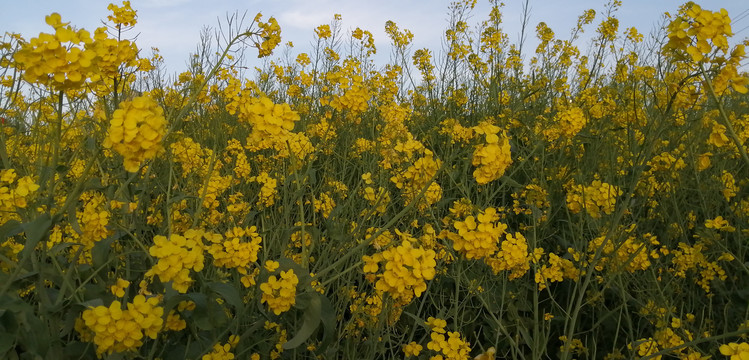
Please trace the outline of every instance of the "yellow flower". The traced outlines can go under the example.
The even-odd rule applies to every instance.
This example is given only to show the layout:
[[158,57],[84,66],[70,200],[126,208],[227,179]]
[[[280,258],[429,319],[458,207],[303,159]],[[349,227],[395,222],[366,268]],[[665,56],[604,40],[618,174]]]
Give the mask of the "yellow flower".
[[174,331],[178,331],[182,330],[186,328],[186,321],[180,318],[179,314],[173,310],[171,310],[167,317],[164,327],[169,330]]
[[329,25],[325,24],[326,25],[321,25],[316,28],[315,31],[316,36],[321,39],[326,39],[332,36],[331,30]]
[[209,246],[207,250],[214,257],[214,265],[218,267],[231,268],[235,268],[241,273],[245,273],[247,268],[252,264],[257,261],[262,239],[258,233],[255,225],[247,228],[236,227],[227,231],[224,236],[223,241],[219,241]]
[[130,282],[126,280],[119,278],[118,278],[115,285],[112,285],[110,289],[112,293],[113,294],[117,297],[123,297],[125,294],[125,289],[129,286]]
[[155,236],[153,240],[154,245],[149,248],[149,254],[159,260],[145,275],[148,277],[159,276],[160,280],[165,283],[171,281],[174,289],[181,293],[186,293],[188,288],[193,281],[189,276],[190,270],[201,271],[204,265],[203,245],[202,239],[206,232],[200,230],[196,230],[190,229],[183,235],[174,234],[169,238],[159,235]]
[[432,317],[428,317],[427,322],[426,320],[426,325],[430,327],[432,332],[442,333],[446,333],[445,332],[444,328],[448,325],[447,324],[446,320]]
[[404,305],[410,302],[414,296],[419,297],[427,288],[426,281],[433,279],[436,274],[436,253],[432,250],[426,250],[422,247],[414,248],[409,240],[404,240],[401,245],[391,247],[384,251],[373,256],[369,261],[384,261],[383,272],[377,275],[375,287],[379,292],[387,292],[395,299],[398,304]]
[[124,168],[130,172],[137,172],[142,162],[155,157],[163,152],[161,141],[166,132],[166,121],[163,115],[163,110],[152,98],[145,96],[135,98],[131,101],[123,101],[113,115],[110,124],[107,137],[104,142],[104,146],[113,149],[124,157]]
[[595,179],[590,186],[572,185],[572,191],[567,192],[567,205],[569,210],[573,213],[577,213],[584,209],[593,218],[601,218],[601,212],[607,214],[611,214],[615,208],[617,196],[622,195],[622,191],[617,187],[600,181]]
[[272,260],[267,260],[264,266],[267,271],[271,272],[275,272],[276,270],[281,265],[277,262]]
[[231,352],[232,348],[231,343],[222,344],[215,343],[211,352],[202,356],[201,360],[227,360],[234,359],[235,355]]
[[484,185],[501,177],[512,163],[511,153],[511,149],[508,137],[504,135],[500,136],[497,135],[499,128],[485,122],[472,129],[477,133],[486,135],[486,144],[477,146],[472,158],[472,165],[477,167],[473,173],[474,177],[479,185]]
[[736,229],[730,225],[727,220],[725,220],[722,216],[718,216],[713,219],[709,219],[705,221],[705,227],[710,229],[714,229],[723,231],[732,232]]
[[474,357],[474,360],[493,360],[495,359],[496,349],[493,347],[488,348],[485,352]]
[[123,6],[121,7],[111,4],[108,5],[107,9],[112,11],[112,15],[109,15],[107,18],[118,26],[134,26],[136,23],[136,11],[131,8],[130,1],[122,1]]
[[258,37],[264,40],[261,42],[255,42],[255,46],[258,50],[258,57],[263,57],[271,55],[273,51],[281,41],[281,29],[275,18],[269,18],[267,23],[261,22],[259,18],[263,15],[259,13],[254,17],[261,31],[258,35]]
[[729,356],[731,360],[745,360],[749,359],[749,343],[744,342],[740,343],[735,343],[731,342],[733,343],[724,344],[720,346],[719,350],[722,355]]
[[711,163],[711,156],[713,155],[711,152],[707,152],[700,155],[699,156],[697,160],[697,170],[699,171],[703,171],[710,167]]
[[421,351],[422,351],[423,347],[415,342],[410,343],[403,346],[403,351],[406,357],[417,356],[418,356]]
[[268,278],[267,282],[260,284],[260,288],[262,292],[261,303],[267,303],[268,307],[277,315],[289,310],[295,303],[296,295],[296,287],[298,283],[298,278],[292,269],[280,272],[280,277],[272,276]]
[[[160,300],[155,297],[146,299],[143,295],[136,295],[132,303],[126,303],[126,309],[122,309],[122,304],[118,301],[113,301],[108,307],[102,306],[92,307],[84,311],[81,316],[84,326],[77,328],[82,337],[91,339],[97,346],[96,350],[97,355],[108,354],[137,350],[142,344],[144,335],[155,340],[163,324],[162,316],[164,311],[163,307],[157,306]],[[92,333],[92,337],[86,334]]]

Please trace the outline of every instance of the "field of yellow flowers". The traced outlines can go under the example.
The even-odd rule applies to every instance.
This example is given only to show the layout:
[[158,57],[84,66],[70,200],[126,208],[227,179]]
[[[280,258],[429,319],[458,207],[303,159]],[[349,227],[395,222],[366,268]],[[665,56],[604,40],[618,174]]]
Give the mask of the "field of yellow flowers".
[[[537,48],[522,52],[502,30],[502,5],[495,0],[490,14],[471,14],[475,0],[452,3],[441,57],[428,49],[412,49],[413,33],[391,22],[385,24],[393,56],[382,68],[373,62],[377,49],[371,32],[358,28],[344,33],[340,16],[314,30],[314,50],[268,61],[253,73],[241,66],[241,48],[255,48],[259,57],[269,57],[282,41],[279,22],[259,14],[248,24],[237,20],[200,53],[191,58],[188,71],[166,77],[158,52],[147,58],[132,39],[138,16],[128,1],[110,5],[106,26],[91,31],[73,26],[55,12],[46,17],[47,29],[30,39],[6,32],[0,43],[0,358],[6,359],[578,359],[749,359],[749,77],[740,71],[748,42],[730,47],[730,15],[688,3],[668,15],[664,28],[648,37],[633,28],[621,30],[615,14],[619,1],[582,13],[570,38],[560,39],[544,22],[536,26]],[[586,49],[577,47],[583,30],[594,34]],[[469,15],[482,18],[475,28],[468,25]]]

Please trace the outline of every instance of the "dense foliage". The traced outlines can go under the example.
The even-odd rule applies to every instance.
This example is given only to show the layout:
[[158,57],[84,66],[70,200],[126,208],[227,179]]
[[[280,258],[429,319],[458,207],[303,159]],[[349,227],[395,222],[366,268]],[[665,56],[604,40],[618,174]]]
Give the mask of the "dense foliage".
[[[688,3],[665,17],[662,32],[645,36],[632,27],[621,31],[615,14],[620,2],[582,13],[569,39],[559,39],[544,22],[535,27],[539,45],[530,51],[508,41],[498,0],[474,28],[467,23],[476,0],[452,3],[442,56],[410,46],[414,35],[391,21],[384,25],[392,45],[391,62],[379,68],[373,59],[377,51],[371,32],[357,28],[344,34],[339,16],[315,29],[315,49],[295,56],[292,44],[248,79],[242,60],[244,45],[254,46],[262,58],[278,51],[282,32],[277,20],[257,15],[248,26],[234,16],[213,41],[206,35],[188,70],[169,80],[157,52],[148,58],[129,37],[138,17],[128,1],[109,7],[113,14],[93,34],[51,14],[45,19],[50,29],[29,40],[7,32],[0,43],[0,358],[265,359],[495,359],[749,358],[749,103],[745,43],[733,46],[730,15]],[[583,31],[595,32],[587,50],[576,46]]]

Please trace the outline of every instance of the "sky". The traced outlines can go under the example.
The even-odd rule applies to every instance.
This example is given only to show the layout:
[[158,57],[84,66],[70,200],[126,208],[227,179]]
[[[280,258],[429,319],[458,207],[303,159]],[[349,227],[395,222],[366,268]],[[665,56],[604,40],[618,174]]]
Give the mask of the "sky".
[[[380,66],[389,59],[388,39],[384,32],[385,21],[395,21],[401,29],[408,29],[414,34],[413,49],[428,48],[438,55],[442,49],[442,40],[447,23],[449,0],[243,0],[131,0],[131,6],[137,10],[138,22],[131,34],[137,34],[137,45],[147,57],[152,46],[158,48],[165,61],[167,73],[179,73],[187,68],[187,61],[199,43],[201,30],[207,26],[215,28],[220,22],[225,25],[227,15],[246,12],[249,20],[259,11],[266,19],[271,16],[275,17],[282,29],[282,42],[294,42],[293,54],[310,51],[315,27],[332,22],[334,14],[342,14],[342,31],[350,31],[358,27],[372,32],[378,52],[376,60]],[[43,32],[51,32],[51,28],[44,23],[44,17],[53,12],[60,13],[63,21],[92,32],[109,13],[107,7],[108,1],[94,0],[27,0],[23,1],[8,1],[0,15],[0,32],[16,32],[29,39]],[[597,23],[602,19],[606,2],[587,0],[528,0],[530,14],[527,44],[535,49],[535,27],[541,21],[546,22],[554,31],[558,38],[566,39],[580,14],[588,8],[598,12],[595,22],[588,27],[587,35],[593,34]],[[662,22],[664,11],[674,13],[682,2],[666,0],[625,0],[616,14],[620,21],[620,30],[633,26],[646,35]],[[703,7],[715,11],[725,7],[733,22],[734,44],[749,36],[749,2],[742,0],[712,0],[699,2]],[[505,0],[503,11],[503,30],[514,44],[519,38],[524,0]],[[471,13],[470,23],[474,25],[487,18],[491,5],[488,0],[478,0],[477,6]],[[247,66],[260,66],[260,61],[254,58],[256,51],[249,49]],[[578,43],[583,50],[587,44]]]

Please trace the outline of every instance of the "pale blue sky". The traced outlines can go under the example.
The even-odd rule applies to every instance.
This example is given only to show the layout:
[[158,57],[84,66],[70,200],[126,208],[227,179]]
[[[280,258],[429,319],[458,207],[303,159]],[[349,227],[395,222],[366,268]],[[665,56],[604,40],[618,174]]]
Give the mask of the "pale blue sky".
[[[402,28],[406,28],[414,32],[414,49],[426,47],[439,53],[447,19],[448,0],[380,0],[374,1],[338,0],[132,0],[131,4],[138,12],[138,23],[133,31],[139,34],[137,44],[147,55],[152,47],[158,47],[165,59],[168,73],[183,71],[188,55],[195,50],[202,26],[214,26],[229,13],[247,11],[250,18],[257,12],[263,12],[264,18],[275,16],[282,28],[283,42],[292,41],[295,45],[295,52],[309,51],[314,29],[318,25],[331,22],[333,14],[340,13],[343,18],[343,30],[350,30],[359,27],[373,32],[381,59],[387,60],[389,52],[388,39],[384,32],[384,25],[387,20],[393,20]],[[94,0],[28,0],[24,1],[8,1],[0,15],[0,31],[18,32],[28,39],[51,29],[44,22],[44,16],[54,12],[60,13],[64,21],[91,31],[101,25],[100,20],[106,18],[108,1]],[[534,48],[534,32],[536,24],[541,21],[546,22],[560,38],[567,38],[570,30],[584,9],[593,8],[599,13],[587,34],[593,33],[595,24],[599,23],[606,2],[586,0],[530,0],[531,14],[528,40],[530,49]],[[618,13],[621,29],[633,26],[647,34],[660,20],[664,11],[674,12],[682,2],[662,0],[625,0]],[[713,0],[700,2],[704,7],[713,10],[726,8],[734,21],[735,42],[749,36],[749,2],[742,0]],[[504,15],[504,30],[514,43],[518,39],[523,0],[505,0]],[[486,19],[490,6],[489,0],[479,0],[471,19],[473,24]],[[254,59],[250,66],[259,65]]]

